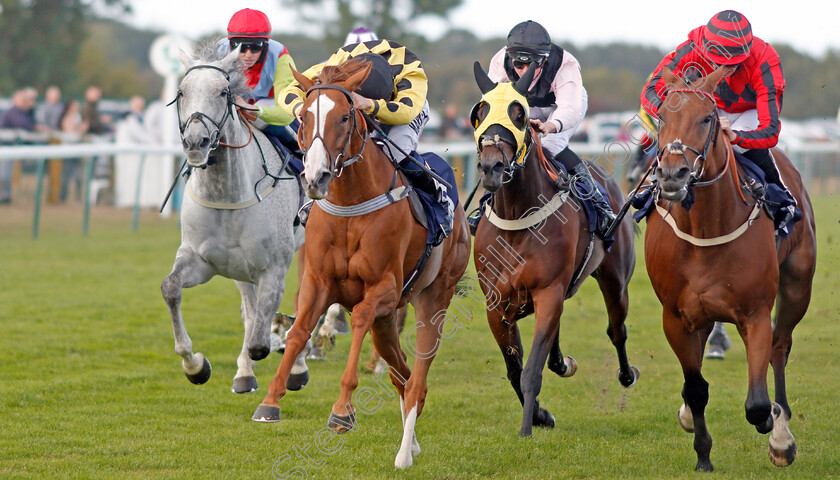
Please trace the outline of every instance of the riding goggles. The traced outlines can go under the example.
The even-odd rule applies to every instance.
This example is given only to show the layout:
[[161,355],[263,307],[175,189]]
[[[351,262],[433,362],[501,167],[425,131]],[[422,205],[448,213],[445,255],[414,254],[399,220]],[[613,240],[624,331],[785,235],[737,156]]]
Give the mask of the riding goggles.
[[545,55],[535,54],[530,52],[520,51],[512,51],[506,53],[511,59],[515,68],[527,68],[532,63],[536,63],[538,67],[544,62],[547,57]]
[[266,43],[265,40],[250,39],[248,40],[230,40],[230,47],[232,50],[241,47],[239,52],[244,52],[249,49],[252,52],[261,52],[265,46]]

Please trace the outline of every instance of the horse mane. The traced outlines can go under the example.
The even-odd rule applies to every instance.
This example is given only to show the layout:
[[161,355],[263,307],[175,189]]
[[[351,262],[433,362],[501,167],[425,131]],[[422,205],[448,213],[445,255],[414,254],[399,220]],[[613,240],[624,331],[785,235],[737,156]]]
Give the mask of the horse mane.
[[338,65],[330,65],[324,67],[318,77],[318,80],[323,84],[338,84],[346,80],[355,74],[367,67],[368,62],[363,59],[357,58],[352,58]]
[[212,64],[221,68],[229,74],[230,78],[230,90],[233,95],[244,95],[249,94],[251,90],[246,84],[246,79],[243,72],[243,68],[239,62],[236,56],[231,56],[229,50],[221,47],[222,41],[227,42],[227,39],[217,39],[197,43],[190,57],[190,64],[185,64],[187,68],[196,65]]

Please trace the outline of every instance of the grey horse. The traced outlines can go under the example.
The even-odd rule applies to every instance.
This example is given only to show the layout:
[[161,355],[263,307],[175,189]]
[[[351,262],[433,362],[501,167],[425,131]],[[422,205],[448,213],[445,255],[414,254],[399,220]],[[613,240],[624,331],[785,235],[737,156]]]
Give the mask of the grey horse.
[[[248,92],[238,65],[238,50],[226,55],[218,53],[213,44],[200,47],[191,58],[182,52],[181,59],[187,70],[178,90],[177,104],[182,143],[190,170],[181,211],[182,239],[172,271],[162,282],[161,290],[170,313],[174,332],[176,353],[181,356],[184,373],[192,383],[203,384],[210,378],[211,366],[202,353],[194,353],[181,313],[182,289],[205,283],[217,274],[234,280],[241,295],[241,314],[245,332],[232,389],[236,394],[254,392],[258,385],[253,370],[255,361],[266,357],[280,343],[278,338],[271,339],[271,324],[284,293],[285,278],[296,249],[302,245],[304,238],[303,227],[293,227],[299,201],[299,185],[295,179],[282,171],[283,161],[266,137],[237,114],[233,99]],[[308,370],[302,353],[295,363],[295,379],[289,381],[289,388],[301,389],[309,379]]]

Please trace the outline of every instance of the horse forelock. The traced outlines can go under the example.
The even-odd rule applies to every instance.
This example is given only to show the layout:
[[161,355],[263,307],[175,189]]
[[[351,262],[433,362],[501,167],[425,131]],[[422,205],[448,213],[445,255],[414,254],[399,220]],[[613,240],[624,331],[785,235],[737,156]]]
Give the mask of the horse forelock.
[[215,40],[198,43],[194,51],[192,57],[193,61],[192,65],[213,65],[217,66],[228,73],[230,78],[230,90],[233,95],[244,95],[250,93],[250,89],[247,87],[245,77],[243,73],[243,68],[235,56],[228,58],[230,51],[225,48],[220,48],[220,40]]

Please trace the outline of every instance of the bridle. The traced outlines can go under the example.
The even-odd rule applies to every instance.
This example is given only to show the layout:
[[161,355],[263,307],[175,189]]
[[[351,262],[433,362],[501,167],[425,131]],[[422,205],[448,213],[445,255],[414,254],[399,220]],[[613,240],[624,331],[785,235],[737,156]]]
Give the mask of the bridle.
[[[352,125],[348,129],[346,138],[344,140],[342,148],[339,154],[335,156],[329,148],[321,130],[315,133],[309,143],[310,146],[316,139],[320,140],[328,156],[330,174],[332,178],[339,178],[343,172],[344,168],[358,161],[363,159],[363,155],[368,139],[368,130],[366,121],[363,120],[364,127],[364,131],[359,131],[357,118],[361,112],[356,109],[352,95],[347,89],[336,85],[319,83],[310,87],[306,93],[308,97],[310,92],[321,90],[335,90],[343,94],[347,99],[350,105],[349,115],[352,120]],[[358,153],[342,161],[343,158],[347,156],[347,151],[351,143],[354,132],[362,139],[363,143],[361,148]],[[320,102],[317,102],[315,115],[317,124],[320,115]],[[302,135],[298,135],[299,146],[305,151],[307,150],[302,143]],[[306,153],[303,160],[305,164],[307,160]]]
[[[243,107],[236,106],[233,95],[228,85],[223,91],[226,101],[226,105],[224,109],[224,113],[220,121],[218,122],[202,112],[197,111],[192,113],[185,121],[181,122],[180,104],[180,100],[183,96],[183,91],[179,88],[175,99],[166,106],[176,103],[176,109],[181,140],[184,141],[184,133],[189,123],[200,122],[209,133],[210,141],[210,150],[216,150],[219,146],[223,146],[231,148],[242,148],[249,144],[254,135],[248,122],[243,122],[249,127],[249,139],[244,145],[231,145],[221,141],[221,132],[227,120],[233,116],[232,111],[236,108],[240,109]],[[230,82],[230,76],[228,72],[218,66],[212,65],[196,65],[187,69],[184,75],[184,79],[192,71],[200,69],[213,69],[222,73],[229,84]],[[208,125],[208,121],[214,127],[213,129]],[[241,110],[238,115],[242,116]]]
[[[726,162],[724,167],[716,177],[710,180],[701,181],[705,171],[707,158],[710,148],[717,143],[717,137],[720,130],[720,120],[716,108],[702,151],[688,145],[683,144],[679,139],[664,145],[658,152],[654,160],[656,164],[660,163],[663,156],[673,154],[681,155],[691,171],[690,178],[685,187],[691,186],[698,187],[711,185],[721,179],[726,172],[729,162]],[[711,100],[713,107],[717,104],[713,95],[706,91],[688,88],[667,90],[666,96],[671,93],[676,92],[694,93],[702,95]],[[686,150],[693,152],[696,156],[693,163],[689,159],[686,154]]]
[[513,158],[522,158],[522,162],[514,162],[506,153],[502,144],[506,144],[512,147],[512,149],[518,149],[515,143],[503,138],[498,134],[488,135],[482,135],[477,146],[477,152],[480,159],[483,147],[492,146],[498,149],[502,155],[503,161],[503,178],[502,183],[507,183],[511,181],[516,171],[525,167],[530,149],[533,144],[532,138],[533,131],[530,125],[527,125],[525,140],[522,146],[514,153]]

